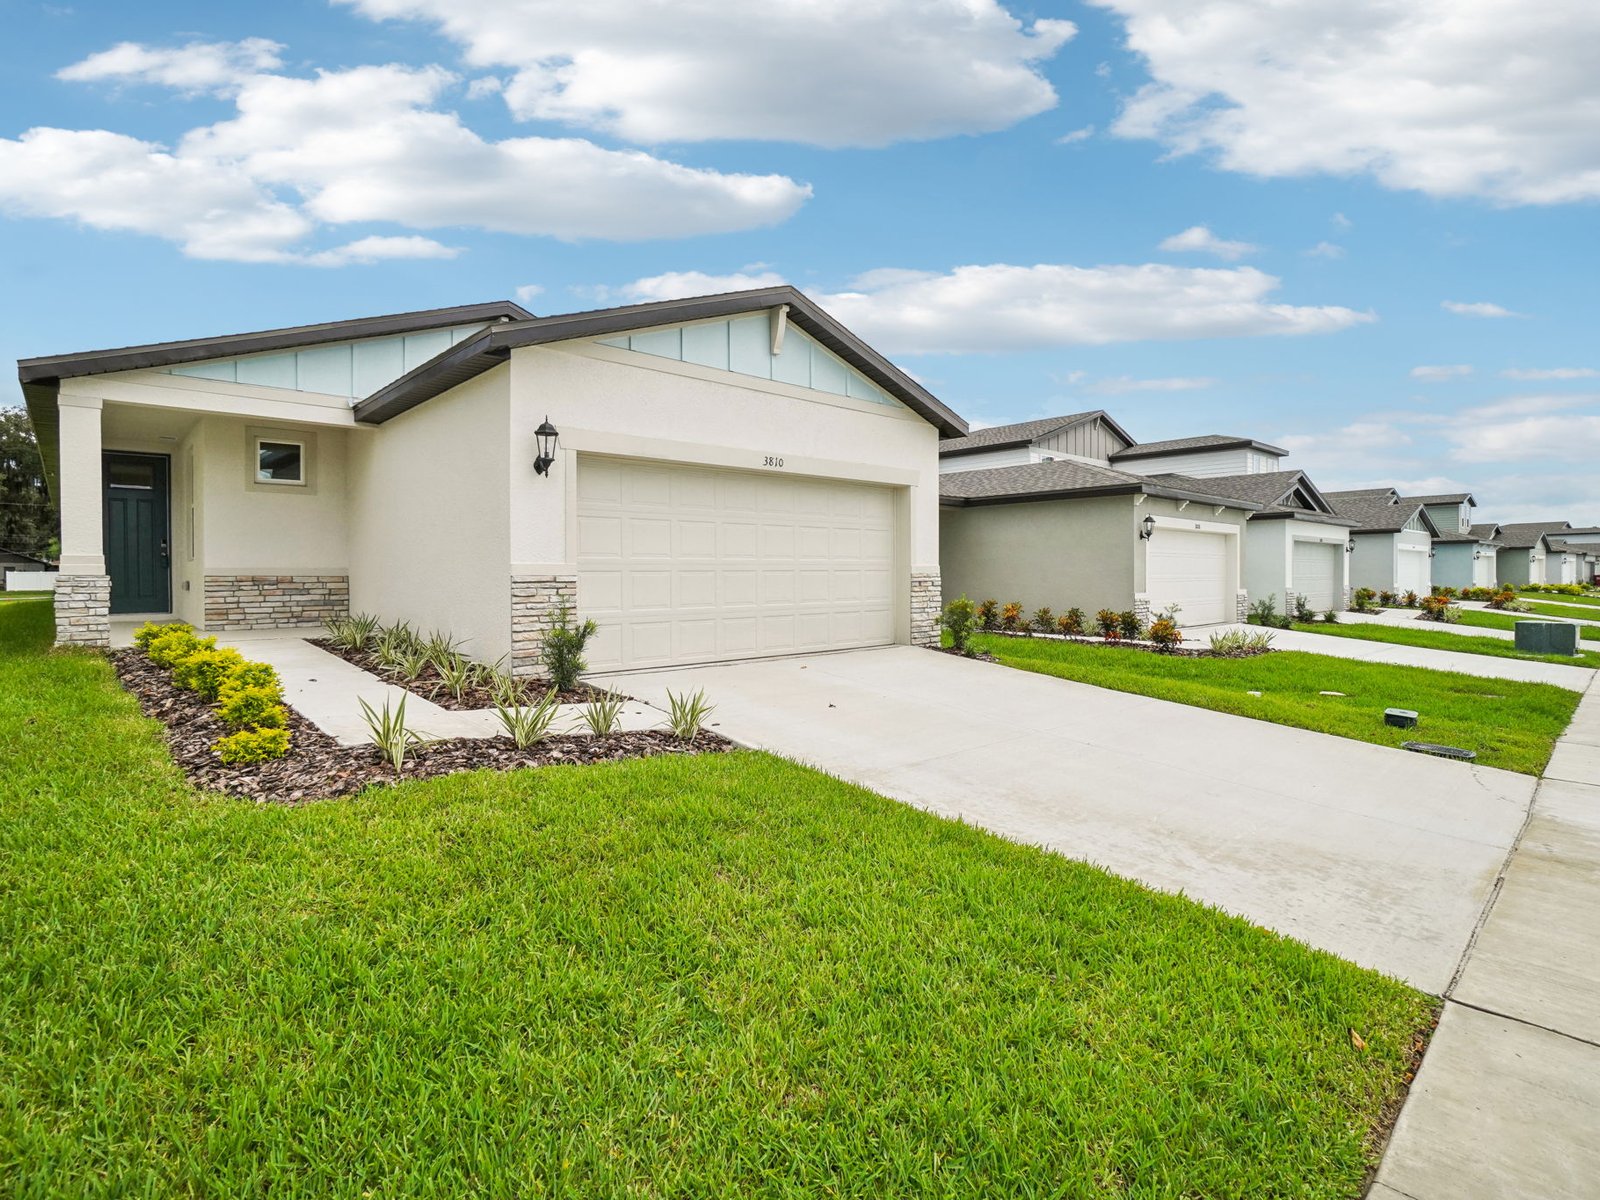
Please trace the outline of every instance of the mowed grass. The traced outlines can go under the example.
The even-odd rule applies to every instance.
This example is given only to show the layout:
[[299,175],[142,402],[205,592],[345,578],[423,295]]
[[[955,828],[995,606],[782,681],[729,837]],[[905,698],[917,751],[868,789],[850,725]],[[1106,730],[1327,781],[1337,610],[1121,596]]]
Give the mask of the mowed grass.
[[[1469,626],[1513,630],[1518,620],[1538,619],[1526,614],[1507,613],[1480,609],[1462,611],[1460,624]],[[1600,626],[1583,625],[1578,625],[1580,640],[1600,641]]]
[[1429,1022],[1433,1002],[1407,987],[1185,900],[909,808],[788,762],[756,753],[454,777],[289,810],[193,793],[101,659],[85,652],[45,653],[49,606],[0,612],[0,1193],[8,1196],[521,1196],[1358,1197],[1374,1155],[1370,1132],[1402,1089],[1409,1041]]
[[1586,611],[1584,608],[1551,601],[1535,599],[1531,596],[1523,596],[1518,598],[1526,604],[1532,613],[1575,620],[1600,620],[1600,612]]
[[[1008,665],[1097,686],[1155,697],[1252,718],[1389,746],[1415,739],[1472,749],[1481,764],[1538,775],[1548,762],[1554,741],[1568,726],[1581,694],[1552,685],[1515,682],[1421,668],[1357,661],[1295,651],[1278,651],[1250,658],[1189,658],[1051,640],[979,635],[973,642]],[[1383,711],[1391,706],[1418,711],[1421,725],[1409,731],[1384,725]],[[1159,737],[1158,726],[1145,732]],[[1345,695],[1321,696],[1323,690]]]
[[1600,653],[1582,650],[1577,656],[1532,654],[1517,651],[1513,642],[1495,638],[1466,635],[1428,627],[1420,622],[1415,626],[1393,626],[1362,623],[1326,624],[1328,623],[1295,623],[1294,628],[1299,631],[1332,636],[1513,659],[1600,668]]
[[1518,592],[1520,599],[1555,604],[1568,604],[1592,607],[1600,607],[1600,596],[1586,595],[1572,595],[1557,593],[1534,592],[1522,590]]

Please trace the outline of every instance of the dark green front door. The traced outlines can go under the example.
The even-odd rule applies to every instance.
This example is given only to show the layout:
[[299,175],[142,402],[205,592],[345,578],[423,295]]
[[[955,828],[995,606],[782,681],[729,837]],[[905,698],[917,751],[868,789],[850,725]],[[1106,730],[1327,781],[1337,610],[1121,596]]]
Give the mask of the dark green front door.
[[110,452],[103,455],[105,555],[110,582],[110,613],[165,613],[170,611],[170,551],[168,503],[169,459],[160,455]]

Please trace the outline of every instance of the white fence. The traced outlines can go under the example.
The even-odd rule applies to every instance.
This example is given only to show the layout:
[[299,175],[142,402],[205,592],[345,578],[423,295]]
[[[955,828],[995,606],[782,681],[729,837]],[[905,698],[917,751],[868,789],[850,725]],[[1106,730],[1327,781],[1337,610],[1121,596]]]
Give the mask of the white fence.
[[6,592],[41,592],[54,590],[58,572],[52,571],[6,570],[4,578]]

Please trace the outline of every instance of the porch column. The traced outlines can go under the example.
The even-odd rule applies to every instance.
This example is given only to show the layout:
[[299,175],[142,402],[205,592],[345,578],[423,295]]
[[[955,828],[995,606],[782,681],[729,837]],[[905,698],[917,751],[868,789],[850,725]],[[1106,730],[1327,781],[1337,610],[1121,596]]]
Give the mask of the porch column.
[[110,581],[104,559],[101,419],[102,400],[64,395],[58,398],[59,444],[58,501],[61,523],[61,560],[55,595],[57,644],[108,645]]

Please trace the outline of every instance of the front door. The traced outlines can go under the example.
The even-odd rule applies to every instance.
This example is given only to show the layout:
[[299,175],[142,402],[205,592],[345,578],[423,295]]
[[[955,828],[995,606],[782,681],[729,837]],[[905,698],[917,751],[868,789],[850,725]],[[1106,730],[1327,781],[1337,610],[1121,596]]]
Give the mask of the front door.
[[110,613],[165,613],[171,610],[168,499],[169,460],[166,456],[110,451],[103,456],[104,502],[104,549],[110,584]]

